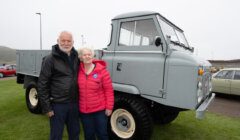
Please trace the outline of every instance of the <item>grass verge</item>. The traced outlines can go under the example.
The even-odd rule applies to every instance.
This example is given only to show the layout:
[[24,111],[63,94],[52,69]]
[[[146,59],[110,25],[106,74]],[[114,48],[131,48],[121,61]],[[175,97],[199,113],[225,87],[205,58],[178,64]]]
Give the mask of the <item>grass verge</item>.
[[[39,115],[31,114],[26,107],[25,98],[25,91],[21,85],[17,84],[15,80],[5,80],[0,82],[0,140],[45,140],[49,138],[49,127],[48,118],[43,115]],[[199,120],[195,119],[195,111],[187,111],[185,112],[181,112],[177,119],[171,123],[167,125],[162,126],[156,125],[154,127],[154,131],[152,136],[152,140],[196,140],[194,139],[203,140],[240,140],[240,118],[232,118],[218,115],[207,112],[204,120]],[[67,135],[65,130],[64,134],[63,139],[67,139]],[[82,134],[80,139],[83,139]]]

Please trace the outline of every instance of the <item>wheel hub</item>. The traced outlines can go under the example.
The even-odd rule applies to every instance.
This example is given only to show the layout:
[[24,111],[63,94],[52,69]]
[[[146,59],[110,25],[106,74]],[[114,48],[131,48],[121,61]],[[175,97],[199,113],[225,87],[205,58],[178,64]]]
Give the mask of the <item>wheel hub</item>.
[[110,124],[111,122],[112,129],[113,131],[118,137],[126,139],[132,137],[133,133],[134,134],[136,127],[134,119],[130,112],[126,111],[128,110],[120,109],[118,109],[114,111],[111,117]]
[[131,123],[127,116],[118,116],[120,117],[116,119],[118,120],[115,122],[117,122],[117,126],[119,130],[126,132],[127,132],[129,128],[131,125]]
[[36,88],[31,88],[29,92],[29,100],[32,106],[36,106],[38,103],[37,92]]
[[123,126],[127,126],[127,122],[124,118],[122,121],[120,121]]

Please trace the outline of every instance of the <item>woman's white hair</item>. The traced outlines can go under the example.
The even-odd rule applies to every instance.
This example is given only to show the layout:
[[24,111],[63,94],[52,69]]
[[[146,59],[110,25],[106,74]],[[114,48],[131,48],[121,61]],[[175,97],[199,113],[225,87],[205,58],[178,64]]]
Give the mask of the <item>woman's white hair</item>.
[[94,51],[92,46],[84,46],[79,49],[78,50],[78,55],[80,58],[83,54],[83,51],[86,50],[91,52],[93,58],[94,56]]

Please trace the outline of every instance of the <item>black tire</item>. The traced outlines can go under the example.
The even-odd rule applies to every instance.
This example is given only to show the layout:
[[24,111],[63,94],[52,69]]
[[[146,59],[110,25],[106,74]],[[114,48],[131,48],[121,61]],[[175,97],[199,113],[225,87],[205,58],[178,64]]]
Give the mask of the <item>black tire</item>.
[[19,84],[23,84],[24,82],[24,75],[20,74],[17,74],[16,82]]
[[30,112],[36,114],[41,114],[42,111],[41,110],[40,101],[39,103],[37,92],[37,88],[36,83],[32,82],[34,83],[30,83],[26,89],[26,93],[25,94],[27,107]]
[[162,105],[158,105],[153,108],[152,109],[152,114],[154,122],[155,123],[160,124],[162,125],[171,123],[172,121],[176,119],[179,113],[179,110],[178,110],[174,108]]
[[147,107],[143,104],[139,98],[136,98],[131,96],[123,95],[124,94],[115,96],[115,103],[113,112],[110,118],[109,123],[110,139],[113,140],[118,140],[122,139],[131,140],[146,140],[150,139],[152,132],[153,126],[152,119],[149,112]]

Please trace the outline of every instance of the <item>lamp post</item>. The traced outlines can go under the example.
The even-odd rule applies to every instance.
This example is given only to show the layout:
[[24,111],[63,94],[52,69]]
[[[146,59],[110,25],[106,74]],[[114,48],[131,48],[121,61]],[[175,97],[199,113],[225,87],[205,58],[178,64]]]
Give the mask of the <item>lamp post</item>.
[[39,12],[40,13],[35,13],[40,16],[40,50],[42,50],[42,28],[41,17],[41,13]]
[[84,35],[81,35],[82,41],[82,46],[83,46],[85,42],[84,41]]

